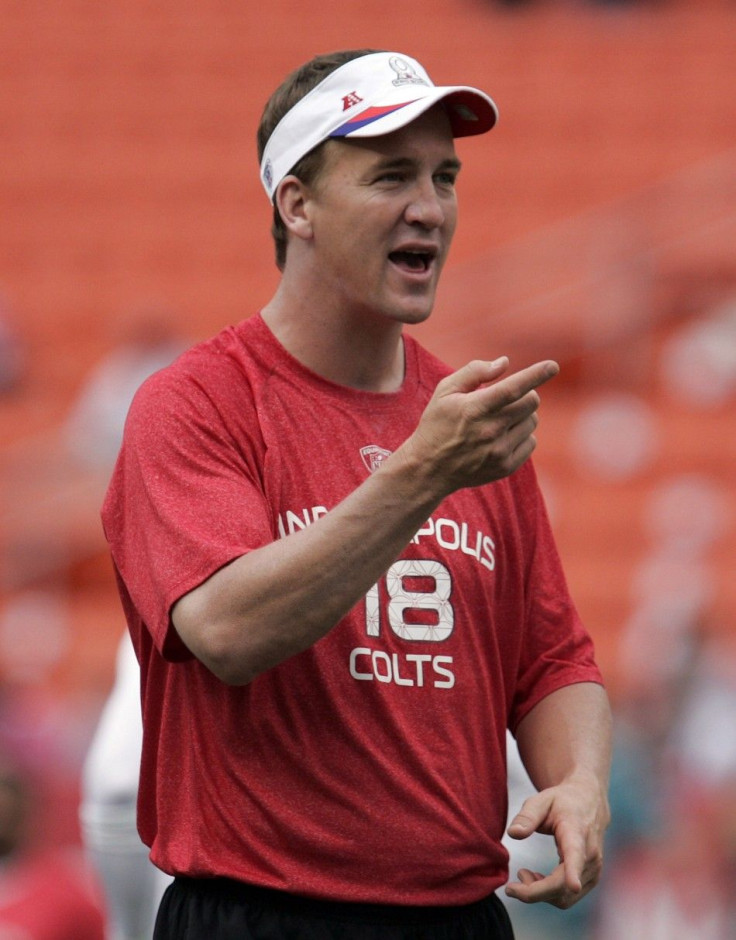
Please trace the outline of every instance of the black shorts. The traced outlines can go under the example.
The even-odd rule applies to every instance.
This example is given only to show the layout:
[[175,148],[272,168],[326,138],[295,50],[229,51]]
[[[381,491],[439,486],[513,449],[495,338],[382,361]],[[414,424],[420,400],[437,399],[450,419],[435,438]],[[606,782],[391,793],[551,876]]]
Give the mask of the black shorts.
[[161,904],[154,933],[154,940],[513,940],[513,932],[507,912],[495,894],[473,904],[457,907],[411,907],[320,901],[244,884],[227,879],[198,879],[176,878],[166,891]]

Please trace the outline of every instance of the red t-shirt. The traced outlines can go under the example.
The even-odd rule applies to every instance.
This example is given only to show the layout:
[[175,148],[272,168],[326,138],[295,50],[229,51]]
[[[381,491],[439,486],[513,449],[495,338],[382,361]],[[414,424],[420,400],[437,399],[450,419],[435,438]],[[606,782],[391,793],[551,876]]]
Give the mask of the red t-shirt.
[[314,897],[398,904],[465,904],[486,895],[507,879],[507,853],[500,843],[506,817],[505,735],[543,696],[569,683],[600,680],[591,645],[570,600],[531,463],[500,483],[457,492],[445,500],[363,601],[317,644],[242,687],[227,687],[189,655],[169,621],[173,603],[235,557],[315,522],[348,495],[412,432],[438,381],[449,369],[405,337],[406,381],[396,394],[367,393],[335,385],[308,371],[283,349],[258,315],[195,348],[146,382],[131,407],[125,440],[102,514],[125,609],[142,668],[144,735],[138,826],[156,864],[171,874],[218,875]]

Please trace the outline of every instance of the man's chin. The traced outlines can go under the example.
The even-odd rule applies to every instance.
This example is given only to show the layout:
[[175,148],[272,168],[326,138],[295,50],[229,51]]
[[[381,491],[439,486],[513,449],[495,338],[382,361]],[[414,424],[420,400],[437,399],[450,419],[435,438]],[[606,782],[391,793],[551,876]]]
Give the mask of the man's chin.
[[407,325],[418,324],[427,320],[431,315],[434,305],[434,292],[431,297],[415,298],[409,299],[396,305],[395,318]]

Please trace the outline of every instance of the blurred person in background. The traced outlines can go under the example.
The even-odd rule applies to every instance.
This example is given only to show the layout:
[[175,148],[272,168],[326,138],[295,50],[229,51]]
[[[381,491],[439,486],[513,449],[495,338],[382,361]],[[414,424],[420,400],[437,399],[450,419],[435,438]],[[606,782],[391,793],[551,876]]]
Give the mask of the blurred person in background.
[[703,792],[698,788],[688,789],[681,780],[662,807],[668,823],[647,839],[624,845],[611,858],[604,889],[601,893],[595,940],[691,940],[732,940],[736,923],[733,895],[734,803],[733,790],[734,778],[728,798],[724,800],[726,793]]
[[[80,818],[83,842],[106,898],[108,940],[138,940],[150,937],[160,898],[170,878],[153,866],[137,832],[136,809],[142,733],[140,707],[140,670],[127,632],[118,645],[113,686],[102,712],[83,767]],[[120,447],[127,410],[137,389],[147,377],[171,363],[188,345],[168,308],[145,303],[126,313],[118,326],[118,337],[111,352],[101,359],[89,375],[66,419],[64,431],[67,446],[78,461],[95,468],[105,468],[113,463]]]
[[92,466],[108,467],[113,464],[119,449],[128,408],[137,389],[148,376],[171,363],[188,345],[180,333],[174,317],[168,310],[157,306],[144,305],[125,314],[118,324],[119,336],[112,350],[97,363],[88,376],[66,419],[64,432],[68,446],[77,458]]
[[33,831],[33,819],[37,808],[32,787],[22,772],[0,758],[0,938],[11,940],[104,940],[102,907],[89,872],[73,849],[50,848]]
[[[648,668],[648,679],[635,675],[616,709],[614,762],[611,783],[611,803],[614,821],[607,840],[608,864],[604,890],[600,893],[595,940],[692,940],[730,940],[736,933],[736,905],[733,894],[736,872],[736,656],[733,641],[711,632],[696,619],[679,633],[680,655],[670,656],[671,667]],[[647,648],[646,637],[639,637],[642,650]]]
[[187,345],[173,314],[163,307],[146,304],[125,313],[116,321],[112,349],[97,362],[84,381],[61,424],[54,429],[20,438],[7,448],[0,466],[0,561],[5,586],[26,583],[65,569],[77,552],[98,551],[100,535],[98,506],[120,445],[125,417],[136,388],[152,373],[170,363]]
[[136,810],[142,738],[140,702],[140,672],[130,638],[126,632],[118,645],[114,685],[103,710],[83,767],[80,817],[83,840],[91,862],[100,879],[106,900],[107,920],[107,940],[146,940],[152,936],[156,913],[163,892],[171,879],[153,865],[137,831]]
[[610,712],[590,642],[568,593],[532,465],[539,387],[559,371],[550,360],[509,375],[507,358],[472,362],[454,374],[403,331],[428,317],[457,218],[455,137],[485,132],[496,123],[495,105],[484,92],[463,86],[436,87],[418,62],[402,54],[363,50],[316,57],[288,78],[266,105],[259,133],[262,182],[273,205],[280,287],[261,313],[201,344],[146,382],[135,397],[102,517],[140,667],[143,699],[143,753],[138,822],[154,863],[176,877],[164,896],[156,924],[156,940],[332,937],[509,940],[514,933],[496,892],[509,878],[502,838],[507,818],[506,729],[511,727],[535,787],[507,827],[512,838],[525,839],[538,830],[553,836],[560,859],[547,874],[524,869],[505,891],[519,901],[570,907],[595,887],[601,871],[610,753]]

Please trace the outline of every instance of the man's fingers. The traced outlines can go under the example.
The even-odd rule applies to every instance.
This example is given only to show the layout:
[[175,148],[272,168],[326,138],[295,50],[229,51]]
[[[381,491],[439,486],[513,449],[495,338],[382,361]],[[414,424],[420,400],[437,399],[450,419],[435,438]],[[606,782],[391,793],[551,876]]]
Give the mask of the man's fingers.
[[509,424],[507,432],[511,443],[514,446],[529,438],[535,431],[539,422],[538,416],[535,409],[531,414],[526,414]]
[[[584,844],[573,830],[566,834],[558,832],[556,837],[562,861],[547,875],[522,868],[517,874],[517,881],[508,884],[506,890],[507,895],[528,904],[545,902],[562,909],[571,907],[591,890],[597,882],[600,874],[601,860],[599,855],[587,855]],[[541,824],[537,820],[537,797],[531,797],[524,805],[509,827],[508,833],[516,838],[522,838],[539,829]]]
[[499,378],[507,371],[509,363],[508,357],[504,356],[492,361],[473,360],[443,380],[440,385],[444,393],[483,391],[489,393],[489,398],[496,401],[501,408],[522,398],[529,392],[548,381],[559,373],[559,365],[553,360],[541,361],[503,378]]
[[529,837],[535,830],[534,820],[530,817],[520,812],[510,824],[507,829],[508,835],[512,838],[520,840]]
[[438,387],[444,393],[469,393],[499,378],[507,369],[509,362],[508,358],[504,356],[493,361],[473,360],[443,380]]
[[535,364],[503,378],[492,386],[493,395],[488,397],[494,397],[500,407],[505,407],[521,399],[526,395],[556,376],[559,372],[559,365],[551,360],[535,363]]
[[505,889],[506,895],[527,904],[547,903],[564,910],[571,907],[592,888],[593,884],[579,886],[577,889],[571,889],[565,879],[563,866],[559,865],[548,875],[526,869],[520,870],[517,874],[518,881],[509,883]]
[[596,881],[602,865],[601,853],[588,848],[585,832],[578,827],[564,821],[557,829],[555,836],[558,848],[558,852],[563,864],[566,888],[573,894],[579,894],[586,885]]
[[568,890],[574,894],[579,894],[583,886],[583,874],[585,866],[585,857],[584,846],[580,844],[578,840],[571,840],[571,844],[564,844],[561,839],[561,843],[565,880],[565,884]]
[[535,449],[536,412],[539,404],[536,388],[558,373],[558,364],[550,360],[538,363],[504,378],[509,363],[507,356],[491,361],[474,360],[439,383],[407,448],[418,453],[421,463],[429,457],[438,468],[433,478],[450,492],[462,487],[482,485],[509,475],[525,462]]
[[508,896],[526,903],[537,903],[544,902],[557,904],[566,889],[560,865],[547,875],[525,869],[519,870],[517,874],[518,881],[509,883],[506,887],[505,892]]
[[526,838],[539,829],[545,820],[549,810],[551,799],[548,791],[543,791],[526,799],[521,808],[508,827],[507,832],[510,837],[516,839],[522,839]]
[[583,887],[583,883],[581,875],[582,869],[582,865],[578,864],[577,860],[573,861],[566,860],[564,864],[565,882],[566,887],[571,893],[575,895],[579,894]]

